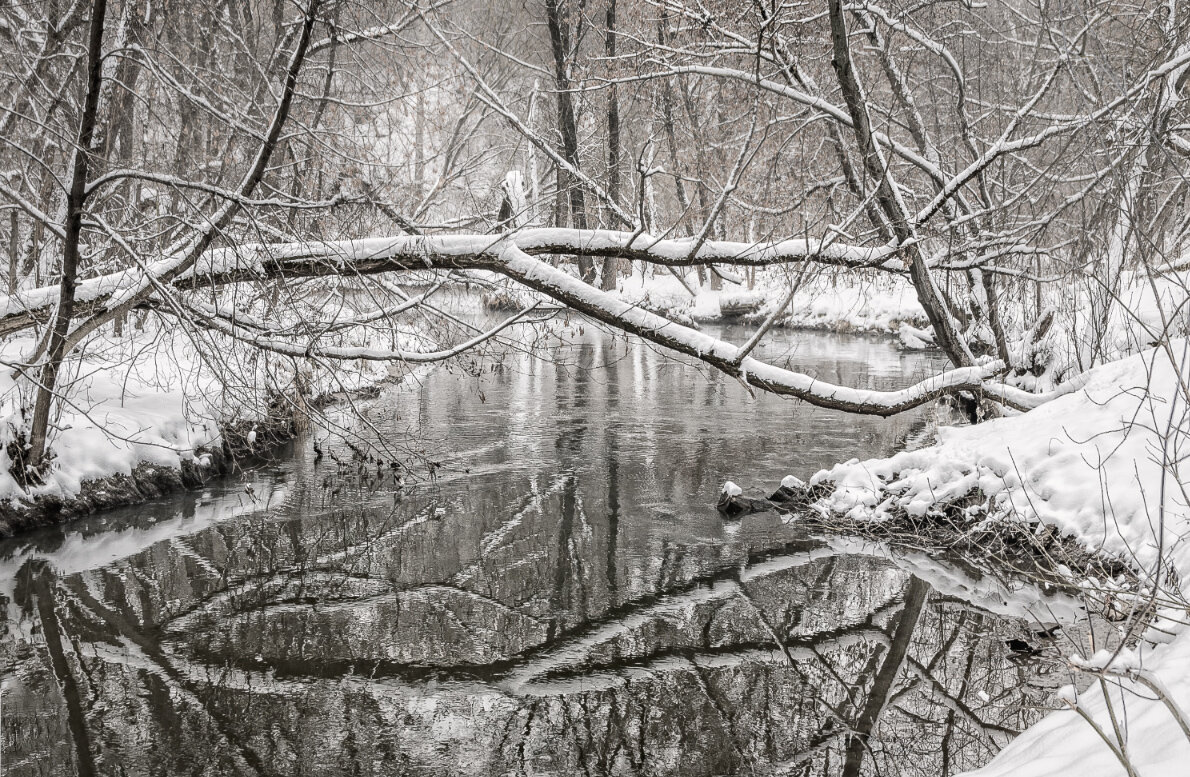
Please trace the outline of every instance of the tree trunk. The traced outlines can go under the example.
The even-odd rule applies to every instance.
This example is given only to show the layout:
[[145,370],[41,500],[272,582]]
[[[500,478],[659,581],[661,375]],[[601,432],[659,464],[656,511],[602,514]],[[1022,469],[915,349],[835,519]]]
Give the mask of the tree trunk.
[[[26,461],[35,471],[46,463],[46,439],[54,390],[64,355],[99,327],[128,312],[148,299],[157,286],[148,280],[118,304],[104,306],[72,330],[70,326],[73,315],[83,206],[87,192],[88,157],[84,150],[89,149],[94,133],[101,76],[101,51],[105,0],[96,0],[88,53],[88,86],[74,161],[74,173],[68,199],[63,258],[63,272],[59,302],[51,330],[50,341],[41,375]],[[310,0],[298,42],[288,68],[280,99],[271,122],[248,171],[242,180],[237,192],[241,197],[249,197],[263,177],[289,115],[300,71],[304,61],[320,0]],[[210,216],[205,227],[190,244],[181,258],[171,268],[153,278],[157,284],[168,285],[190,269],[242,207],[241,200],[231,200]]]
[[227,201],[213,214],[206,219],[206,224],[169,269],[144,282],[115,306],[102,305],[92,316],[77,326],[70,334],[67,346],[74,347],[99,327],[116,317],[129,312],[146,301],[158,286],[167,286],[192,269],[195,263],[211,246],[224,229],[242,211],[242,198],[249,197],[263,178],[269,163],[280,141],[282,130],[287,122],[297,86],[298,77],[305,59],[320,0],[310,0],[295,49],[289,64],[280,98],[269,126],[250,166],[236,190],[239,198]]
[[[620,120],[617,88],[614,83],[609,90],[607,116],[608,148],[608,191],[613,201],[619,202],[620,176]],[[616,54],[616,0],[609,0],[606,15],[606,29],[605,52],[611,68]],[[618,271],[618,260],[609,256],[603,261],[601,289],[606,290],[615,290]]]
[[[138,105],[135,96],[141,70],[141,61],[136,57],[123,57],[117,66],[113,79],[104,83],[100,101],[106,105],[106,127],[97,127],[97,132],[107,131],[95,143],[102,148],[102,157],[108,169],[131,167],[139,135],[136,122]],[[144,21],[139,0],[131,0],[125,5],[114,45],[117,50],[130,45],[143,45]],[[132,181],[127,184],[124,195],[124,207],[135,212],[139,211],[141,182]],[[118,316],[113,323],[113,333],[116,338],[123,337],[126,316]],[[120,247],[113,243],[107,251],[109,258],[119,255]]]
[[[41,269],[42,261],[41,253],[45,244],[45,226],[41,220],[34,219],[32,225],[24,259],[20,271],[21,276],[34,276],[34,288],[41,287],[43,278]],[[43,211],[48,213],[54,194],[55,176],[42,173],[38,204]]]
[[908,270],[919,299],[934,329],[936,341],[954,365],[960,367],[974,365],[974,358],[957,329],[956,324],[938,290],[924,256],[915,241],[915,234],[888,165],[873,136],[866,100],[851,59],[847,30],[841,0],[828,0],[833,48],[832,63],[853,125],[853,129],[867,173],[877,184],[875,199],[886,218],[896,240],[905,247]]
[[[679,89],[683,105],[693,138],[697,173],[696,192],[699,210],[699,221],[706,226],[712,219],[712,203],[708,198],[710,191],[703,176],[712,166],[708,161],[704,152],[711,146],[702,130],[703,124],[701,120],[687,81],[682,79],[679,83]],[[714,276],[707,270],[708,266],[700,264],[695,266],[700,290],[708,283],[708,276]],[[710,225],[708,234],[713,234],[714,225]],[[698,234],[701,230],[692,230],[691,235]]]
[[419,89],[415,99],[415,135],[414,142],[415,148],[413,178],[416,201],[420,204],[425,190],[426,147],[425,126],[427,121],[424,89]]
[[[677,145],[673,114],[673,102],[672,93],[668,81],[664,81],[661,86],[661,101],[662,115],[671,168],[675,186],[675,193],[679,207],[678,221],[688,218],[690,203],[681,173],[681,169],[677,153]],[[689,228],[684,232],[689,235]]]
[[94,0],[88,38],[86,90],[73,159],[71,184],[67,197],[60,286],[57,308],[52,324],[48,349],[40,374],[26,462],[34,473],[43,468],[47,460],[47,439],[52,401],[66,350],[67,337],[73,317],[82,225],[82,211],[85,198],[91,146],[95,128],[102,77],[102,44],[107,0]]
[[[546,0],[545,6],[555,68],[555,83],[557,95],[559,130],[561,135],[563,158],[576,170],[580,169],[576,118],[567,64],[570,45],[567,24],[559,0]],[[579,180],[559,169],[559,184],[565,191],[570,205],[571,225],[579,229],[587,229],[587,224],[584,193]],[[595,267],[591,258],[581,257],[578,264],[581,278],[589,284],[595,281]]]
[[9,255],[8,290],[9,295],[15,294],[17,289],[19,265],[18,257],[20,245],[19,236],[19,220],[15,207],[10,214]]

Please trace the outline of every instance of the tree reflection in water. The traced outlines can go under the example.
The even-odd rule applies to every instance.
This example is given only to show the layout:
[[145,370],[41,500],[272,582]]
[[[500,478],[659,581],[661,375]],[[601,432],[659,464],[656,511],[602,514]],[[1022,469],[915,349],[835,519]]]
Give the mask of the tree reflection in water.
[[[1052,686],[1044,663],[1015,664],[1003,640],[1020,633],[1021,624],[934,589],[893,561],[808,540],[773,545],[668,541],[656,563],[620,558],[624,599],[611,599],[590,526],[572,526],[565,556],[558,539],[570,499],[565,478],[539,493],[511,519],[481,534],[465,558],[443,543],[443,506],[325,512],[321,515],[223,524],[156,544],[106,567],[58,578],[46,563],[26,561],[13,596],[20,618],[8,624],[4,729],[8,774],[504,774],[513,773],[598,774],[947,774],[982,762],[1034,718]],[[746,534],[774,543],[777,530]]]
[[[737,386],[664,361],[641,345],[599,339],[570,345],[554,363],[514,359],[484,379],[482,396],[441,370],[379,410],[375,433],[396,435],[402,426],[452,441],[466,466],[445,466],[434,488],[397,489],[382,477],[357,477],[328,495],[326,467],[300,455],[285,466],[286,497],[269,510],[229,509],[230,491],[203,507],[195,495],[126,512],[122,522],[87,523],[0,546],[0,589],[9,600],[3,625],[5,775],[491,775],[950,774],[983,762],[1040,713],[1054,687],[1070,681],[1044,661],[1014,662],[1005,642],[1027,628],[1002,603],[1030,596],[1039,611],[1071,605],[1026,588],[1015,594],[945,564],[805,537],[797,525],[763,513],[725,527],[709,506],[724,472],[747,471],[770,483],[776,473],[811,471],[859,452],[886,453],[916,429],[873,419],[847,421],[780,400],[748,402]],[[800,336],[802,361],[820,359],[823,375],[884,366],[867,382],[876,388],[916,377],[908,358],[877,342]],[[257,479],[251,492],[263,500],[270,484]]]

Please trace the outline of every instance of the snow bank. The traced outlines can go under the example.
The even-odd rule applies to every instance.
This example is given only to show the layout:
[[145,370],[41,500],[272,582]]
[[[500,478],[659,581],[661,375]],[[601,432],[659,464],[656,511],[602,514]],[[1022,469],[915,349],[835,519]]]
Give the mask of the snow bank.
[[[861,520],[885,521],[897,515],[929,516],[948,503],[965,504],[973,522],[1017,521],[1029,526],[1052,526],[1092,551],[1122,559],[1147,579],[1190,579],[1190,462],[1185,458],[1190,435],[1187,382],[1190,377],[1190,343],[1178,339],[1169,349],[1155,348],[1092,370],[1084,387],[1024,415],[1002,418],[972,427],[940,429],[937,445],[878,460],[849,462],[815,474],[812,484],[833,483],[836,489],[816,505],[819,509]],[[1124,768],[1092,727],[1073,710],[1058,711],[1024,733],[975,777],[1066,775],[1089,777],[1125,774]],[[1126,750],[1138,773],[1147,777],[1186,775],[1190,746],[1169,709],[1143,684],[1109,681],[1114,714],[1125,721]],[[1164,687],[1181,710],[1190,710],[1190,631],[1185,610],[1165,611],[1160,632],[1151,632],[1127,661],[1111,663],[1114,672],[1138,672]],[[1096,683],[1076,701],[1112,738],[1110,714],[1101,686]],[[1107,656],[1094,657],[1088,645],[1089,665],[1107,666]]]
[[[846,274],[818,273],[803,280],[785,314],[778,319],[782,325],[796,328],[838,331],[896,333],[903,322],[927,327],[928,320],[912,286],[905,278],[885,272],[852,271]],[[704,321],[720,320],[726,311],[751,307],[750,319],[766,318],[788,293],[787,277],[782,271],[758,271],[754,290],[724,281],[721,291],[700,287],[694,272],[685,272],[682,280],[666,271],[645,276],[638,272],[620,282],[618,292],[626,301],[669,316]]]
[[[966,777],[1051,777],[1066,775],[1081,777],[1115,777],[1126,774],[1124,767],[1085,720],[1072,710],[1062,710],[1052,714],[1022,734],[984,768],[970,773]],[[1128,758],[1140,777],[1184,777],[1190,769],[1190,742],[1178,727],[1168,707],[1156,700],[1148,689],[1126,680],[1122,688],[1111,681],[1107,686],[1115,713],[1123,718]],[[1161,678],[1170,694],[1186,709],[1190,696],[1190,638],[1183,632],[1173,643],[1155,648],[1142,648],[1132,659],[1149,675]],[[1068,688],[1069,699],[1086,709],[1108,737],[1115,741],[1103,690],[1096,684],[1079,696]]]
[[[268,422],[271,402],[282,396],[314,405],[322,395],[363,390],[391,377],[394,368],[387,363],[358,360],[315,362],[259,351],[212,332],[192,332],[172,318],[149,318],[120,338],[101,332],[82,345],[68,361],[58,387],[63,397],[52,421],[50,445],[54,457],[42,483],[23,488],[12,475],[6,445],[26,432],[34,393],[29,380],[15,377],[10,366],[0,372],[0,506],[23,509],[48,496],[66,501],[79,497],[85,483],[131,473],[144,463],[179,470],[188,460],[209,466],[209,452],[222,449],[224,432],[234,427],[243,439],[234,441],[251,449],[258,443],[254,424]],[[391,348],[391,334],[351,325],[322,339],[332,346],[365,351],[378,347]],[[35,346],[27,336],[0,343],[0,364],[18,365]],[[423,351],[434,343],[412,331],[397,344]],[[252,320],[252,304],[229,297],[224,301],[246,320]],[[283,407],[280,414],[292,418],[292,408]]]
[[[1190,270],[1151,276],[1142,272],[1127,272],[1122,275],[1118,302],[1112,307],[1103,349],[1108,358],[1118,358],[1122,355],[1133,353],[1164,337],[1178,337],[1190,334],[1190,307],[1185,303],[1190,292]],[[1091,308],[1089,301],[1080,301],[1084,311]],[[1082,297],[1090,297],[1084,288]]]
[[[189,399],[182,386],[202,373],[191,354],[174,354],[170,337],[152,338],[144,336],[87,348],[83,357],[68,363],[70,383],[66,389],[66,400],[50,440],[55,457],[44,484],[23,490],[9,471],[7,455],[0,471],[0,500],[26,501],[48,494],[68,499],[78,494],[83,482],[116,474],[128,475],[140,462],[179,468],[183,458],[193,458],[197,449],[220,443],[219,422],[206,401],[209,381]],[[0,396],[4,402],[0,432],[4,445],[13,439],[24,424],[19,406],[28,406],[31,392],[26,382],[14,380],[9,369],[0,373]],[[34,345],[28,338],[5,342],[0,357],[7,363],[15,362]]]
[[[1007,305],[1004,321],[1007,330],[1023,336],[1009,347],[1015,354],[1012,363],[1044,367],[1016,377],[1015,382],[1020,388],[1032,391],[1048,391],[1093,364],[1117,360],[1151,347],[1157,342],[1190,336],[1190,307],[1185,303],[1190,292],[1190,271],[1171,271],[1153,275],[1140,271],[1122,272],[1112,303],[1105,313],[1106,293],[1096,277],[1076,277],[1069,282],[1047,284],[1040,300],[1044,309],[1052,314],[1052,326],[1035,342],[1030,334],[1024,334],[1038,323],[1031,318],[1022,319],[1022,310]],[[1024,307],[1031,317],[1037,305],[1027,303]]]
[[[1180,365],[1173,363],[1166,352],[1154,349],[1092,370],[1082,389],[1049,402],[1023,416],[1001,418],[975,426],[940,428],[937,445],[881,460],[843,464],[815,475],[811,483],[834,482],[836,489],[823,506],[835,513],[862,519],[883,520],[899,510],[916,517],[928,515],[938,504],[955,501],[978,492],[985,500],[974,513],[1002,520],[1045,523],[1077,539],[1089,550],[1122,558],[1143,569],[1153,568],[1162,543],[1167,561],[1175,558],[1190,573],[1190,543],[1178,539],[1190,525],[1184,496],[1171,481],[1165,484],[1166,529],[1160,544],[1149,519],[1157,515],[1163,480],[1169,477],[1162,465],[1162,449],[1186,438],[1185,402],[1175,393],[1186,372],[1185,340],[1176,345]],[[1169,428],[1170,411],[1181,425]]]
[[[806,279],[799,288],[782,323],[787,326],[811,329],[825,329],[841,331],[897,333],[904,322],[922,327],[928,326],[928,319],[918,300],[914,289],[907,279],[896,275],[872,272],[843,275],[825,274]],[[775,290],[772,306],[779,303],[781,294]],[[767,315],[770,310],[762,310],[761,315]]]

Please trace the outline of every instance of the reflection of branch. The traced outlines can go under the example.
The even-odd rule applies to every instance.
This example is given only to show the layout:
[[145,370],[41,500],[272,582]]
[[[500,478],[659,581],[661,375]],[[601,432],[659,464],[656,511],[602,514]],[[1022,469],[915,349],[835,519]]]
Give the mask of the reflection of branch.
[[177,669],[161,647],[139,631],[124,617],[108,608],[94,597],[79,578],[72,579],[71,591],[82,606],[100,621],[104,623],[130,647],[136,647],[158,671],[153,673],[164,677],[196,707],[207,715],[213,727],[231,747],[231,754],[238,771],[258,774],[267,774],[271,772],[252,749],[239,741],[230,728],[216,713],[213,705],[198,695],[187,676]]
[[559,670],[549,666],[535,671],[532,666],[514,673],[518,680],[501,684],[517,695],[529,696],[571,692],[566,683],[574,682],[573,691],[587,691],[592,687],[622,681],[626,671],[660,673],[674,671],[695,661],[703,668],[725,668],[747,663],[785,663],[796,668],[798,659],[805,661],[822,661],[818,650],[824,648],[842,649],[857,645],[888,646],[887,637],[880,629],[864,624],[858,624],[849,628],[787,644],[787,650],[775,649],[769,641],[742,641],[719,647],[696,649],[685,647],[670,647],[659,649],[641,658],[621,661],[603,666],[576,666]]
[[[944,774],[949,772],[951,743],[955,727],[955,722],[957,715],[954,710],[949,710],[946,719],[946,725],[941,744]],[[970,680],[975,658],[975,650],[969,650],[966,658],[962,679],[958,693],[960,699],[966,695],[970,686]],[[967,615],[967,610],[960,615],[960,620],[946,646],[938,653],[938,658],[944,656],[957,638]],[[977,616],[979,622],[977,628],[982,625],[982,616]],[[929,667],[932,671],[934,664],[933,660]]]
[[802,750],[791,759],[770,764],[766,773],[775,774],[793,774],[793,768],[806,762],[831,746],[835,740],[844,735],[849,735],[853,732],[846,728],[841,728],[826,735],[814,744]]
[[450,595],[458,595],[491,605],[493,607],[516,617],[521,618],[535,624],[542,624],[542,618],[527,613],[495,598],[470,589],[464,588],[452,583],[429,583],[405,589],[400,593],[431,592],[440,592]]
[[929,685],[934,698],[945,707],[974,725],[987,744],[997,751],[1007,744],[1008,740],[1019,733],[1013,729],[984,721],[965,703],[953,694],[931,674],[929,670],[913,658],[909,658],[906,664],[909,669]]
[[[854,692],[867,684],[867,676],[872,672],[879,652],[875,650],[856,681],[849,681],[841,676],[829,660],[820,652],[820,648],[838,646],[841,638],[857,628],[862,631],[867,628],[889,604],[885,602],[869,613],[863,623],[852,626],[843,626],[827,632],[820,632],[801,638],[793,638],[792,642],[796,643],[799,656],[803,657],[807,650],[845,692],[846,704],[837,706],[830,703],[819,688],[815,690],[814,695],[824,707],[834,713],[835,719],[828,718],[826,725],[830,725],[831,721],[841,722],[849,716],[848,705],[855,707]],[[753,599],[746,585],[741,585],[741,595],[753,609],[757,617],[772,639],[780,648],[792,668],[798,668],[790,640],[784,640],[765,614],[763,610]],[[834,571],[836,558],[831,557],[814,585],[808,587],[807,591],[819,591]],[[883,631],[873,629],[873,643],[887,645],[887,637]],[[821,728],[812,741],[820,741],[826,728]],[[838,735],[837,731],[826,738],[831,739]]]
[[407,531],[432,519],[437,505],[432,504],[407,520],[372,536],[366,536],[361,541],[324,554],[315,558],[304,565],[278,565],[260,573],[240,575],[232,582],[196,601],[190,609],[158,622],[158,627],[164,633],[182,634],[188,631],[191,623],[205,612],[215,609],[225,602],[231,602],[275,581],[325,572],[343,576],[351,576],[340,569],[356,557],[397,539]]
[[97,773],[92,755],[80,691],[72,673],[63,649],[63,635],[54,598],[53,583],[53,573],[47,565],[39,564],[40,568],[32,577],[32,586],[47,653],[66,708],[67,724],[75,753],[75,766],[79,777],[90,777]]
[[746,762],[747,758],[740,746],[736,733],[732,715],[723,705],[720,699],[710,686],[705,675],[704,669],[692,656],[690,663],[699,688],[715,710],[726,732],[737,757],[742,762]]

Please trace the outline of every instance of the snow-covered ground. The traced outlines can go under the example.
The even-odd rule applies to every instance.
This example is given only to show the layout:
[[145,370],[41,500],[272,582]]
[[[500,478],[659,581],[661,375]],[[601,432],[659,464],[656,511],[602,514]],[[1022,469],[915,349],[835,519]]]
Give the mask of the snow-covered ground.
[[[215,446],[220,440],[219,423],[209,402],[210,376],[195,360],[192,353],[178,352],[172,336],[156,338],[139,337],[92,344],[81,359],[68,363],[66,397],[69,404],[55,420],[51,443],[55,458],[44,484],[23,490],[9,471],[7,456],[0,475],[0,499],[24,499],[47,493],[67,497],[77,494],[83,481],[119,473],[128,474],[141,462],[178,467],[184,457],[193,457],[197,448]],[[24,426],[20,407],[30,407],[32,390],[28,381],[14,379],[13,370],[7,369],[0,373],[0,396],[3,400],[1,440],[6,446]],[[32,339],[24,338],[5,342],[0,356],[8,365],[17,361],[34,346]]]
[[[1078,695],[1071,690],[1064,696],[1097,724],[1110,741],[1116,742],[1113,714],[1123,738],[1125,755],[1143,777],[1174,777],[1190,773],[1190,687],[1190,617],[1176,583],[1190,578],[1190,343],[1185,339],[1095,368],[1081,390],[1062,396],[1024,415],[1002,418],[975,426],[941,429],[937,445],[878,460],[852,461],[818,473],[813,483],[832,482],[836,490],[818,504],[819,509],[861,520],[883,521],[899,514],[927,517],[948,503],[966,504],[972,524],[1019,522],[1031,527],[1054,527],[1092,551],[1125,561],[1151,586],[1156,582],[1159,614],[1136,649],[1123,654],[1111,665],[1117,673],[1138,672],[1166,693],[1171,704],[1160,702],[1145,684],[1114,677]],[[1073,708],[1055,713],[1014,741],[978,777],[1065,775],[1088,777],[1125,774],[1125,769],[1092,726]],[[1096,656],[1096,645],[1070,649],[1072,663],[1093,661],[1105,666],[1111,657]],[[1097,588],[1112,587],[1112,581],[1097,581]]]
[[[1013,363],[1028,364],[1031,360],[1031,349],[1048,368],[1038,376],[1024,375],[1018,382],[1023,388],[1048,391],[1057,383],[1088,368],[1092,364],[1116,360],[1138,352],[1164,339],[1190,336],[1190,272],[1184,271],[1153,275],[1138,271],[1122,272],[1118,288],[1106,291],[1094,277],[1082,277],[1070,284],[1050,284],[1042,296],[1042,307],[1053,312],[1052,327],[1033,344],[1027,335],[1014,345],[1018,353]],[[1011,323],[1023,332],[1036,324],[1021,320],[1018,314]],[[1108,296],[1114,300],[1105,317],[1103,310]],[[1027,304],[1024,308],[1032,310],[1036,306]]]
[[[223,430],[235,425],[250,446],[254,445],[253,424],[264,421],[273,400],[313,403],[321,395],[365,389],[389,378],[393,373],[389,363],[363,360],[312,363],[253,349],[216,334],[196,332],[173,324],[173,319],[148,318],[141,329],[129,325],[125,334],[117,338],[107,332],[93,337],[68,360],[58,386],[64,398],[52,423],[50,444],[54,457],[43,483],[22,488],[9,470],[9,455],[0,456],[0,502],[27,503],[47,494],[67,499],[78,496],[84,482],[132,472],[141,463],[180,468],[184,460],[201,459],[222,444]],[[27,428],[33,395],[32,383],[13,370],[36,345],[30,337],[6,340],[0,350],[0,451]],[[348,329],[334,339],[334,345],[353,347],[374,345],[375,336],[358,328]],[[403,339],[403,347],[425,348],[431,343],[415,335]]]
[[[1017,351],[1035,349],[1050,366],[1043,376],[1022,376],[1022,387],[1046,391],[1065,378],[1086,369],[1090,364],[1118,359],[1137,352],[1164,338],[1190,335],[1190,307],[1184,304],[1190,289],[1190,271],[1172,272],[1157,276],[1131,270],[1122,274],[1118,289],[1104,290],[1094,278],[1046,285],[1040,297],[1042,309],[1054,312],[1051,325],[1037,343],[1022,341],[1009,344]],[[796,328],[854,332],[896,333],[906,348],[925,348],[933,342],[928,319],[908,278],[881,270],[859,271],[811,273],[797,281],[796,293],[777,323]],[[655,268],[646,276],[638,270],[618,283],[618,294],[624,299],[678,320],[713,321],[721,318],[726,308],[750,303],[754,309],[748,319],[764,319],[785,299],[791,280],[784,271],[758,269],[752,288],[724,281],[718,291],[699,284],[693,271],[671,273]],[[1006,330],[1026,334],[1036,323],[1036,302],[1031,298],[1000,305]],[[1096,318],[1106,298],[1113,298],[1105,325]],[[1029,364],[1031,353],[1019,353],[1013,363]],[[994,337],[990,331],[981,331],[976,334],[991,346]],[[1096,330],[1106,333],[1097,339]]]
[[[905,278],[885,272],[853,272],[846,273],[823,273],[802,279],[785,314],[778,319],[785,326],[836,331],[896,333],[903,322],[924,327],[928,321],[913,288]],[[779,273],[758,272],[753,289],[725,281],[718,291],[699,285],[693,272],[684,273],[684,282],[666,271],[658,271],[647,277],[637,271],[620,281],[618,291],[624,299],[650,309],[702,321],[719,320],[725,306],[753,303],[754,311],[749,317],[767,317],[788,293],[788,280]]]

